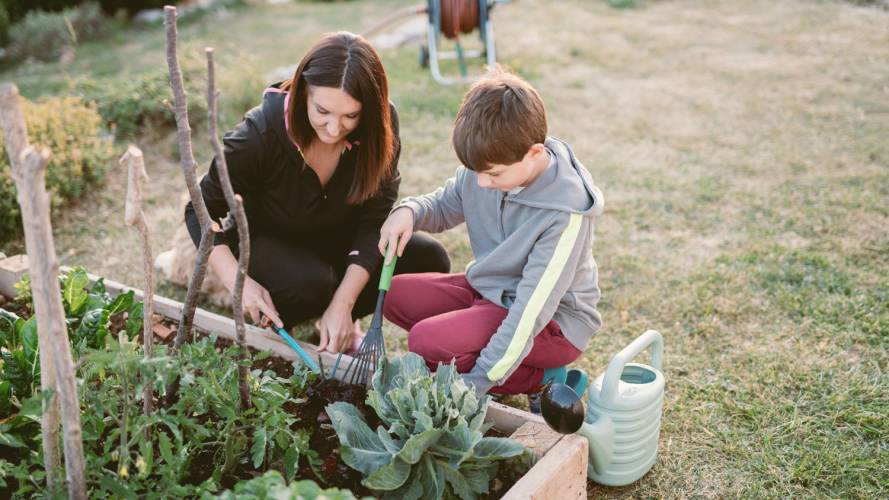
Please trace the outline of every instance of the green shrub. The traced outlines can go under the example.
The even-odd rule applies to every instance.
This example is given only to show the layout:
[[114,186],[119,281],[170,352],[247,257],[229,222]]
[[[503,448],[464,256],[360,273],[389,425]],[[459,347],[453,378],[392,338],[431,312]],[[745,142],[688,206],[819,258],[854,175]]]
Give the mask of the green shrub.
[[0,46],[4,46],[8,43],[9,39],[9,30],[11,22],[7,8],[3,2],[3,0],[0,0]]
[[7,56],[12,60],[22,60],[30,57],[45,61],[51,61],[59,58],[67,47],[71,47],[77,43],[98,38],[104,33],[107,27],[107,20],[97,3],[89,2],[78,7],[67,9],[57,13],[38,11],[31,11],[18,23],[12,26],[9,33],[10,39]]
[[[52,156],[46,172],[46,186],[51,195],[51,205],[54,213],[68,200],[81,196],[89,186],[101,180],[112,155],[111,140],[102,132],[101,119],[94,106],[76,98],[61,98],[55,97],[32,103],[25,99],[23,109],[30,142],[50,149]],[[0,136],[0,234],[0,241],[7,240],[21,233],[20,211],[16,200],[15,185],[12,178],[4,138]]]
[[[25,17],[27,13],[34,11],[56,12],[90,2],[83,0],[0,0],[0,3],[4,3],[9,14],[10,19],[15,22]],[[166,5],[176,5],[178,0],[98,0],[98,3],[107,14],[114,14],[119,10],[125,10],[131,13],[141,10],[154,8],[159,9]]]
[[[119,138],[131,137],[141,132],[144,128],[163,129],[175,127],[175,118],[164,102],[173,100],[166,69],[158,69],[141,74],[99,79],[82,78],[72,82],[70,91],[87,101],[92,101],[108,127]],[[217,69],[220,91],[220,129],[226,130],[236,124],[247,110],[259,104],[265,83],[259,70],[239,64],[237,71],[228,71],[224,68]],[[189,121],[193,129],[205,123],[207,117],[206,94],[206,69],[203,54],[193,51],[185,51],[180,60],[185,85],[188,95]]]
[[[165,101],[173,102],[167,71],[157,70],[125,78],[83,79],[73,82],[74,92],[84,100],[92,102],[110,130],[118,137],[129,137],[137,134],[144,127],[175,127],[175,118],[171,110],[167,108]],[[205,92],[196,88],[190,76],[195,72],[183,70],[189,97],[189,117],[192,127],[206,118],[206,102],[204,96]]]

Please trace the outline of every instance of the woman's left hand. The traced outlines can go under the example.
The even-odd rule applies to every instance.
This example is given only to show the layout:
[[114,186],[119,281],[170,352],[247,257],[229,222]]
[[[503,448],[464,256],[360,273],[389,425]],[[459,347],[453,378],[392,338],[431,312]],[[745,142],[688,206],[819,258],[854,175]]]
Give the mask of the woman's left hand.
[[318,350],[336,353],[345,351],[351,346],[352,338],[354,331],[354,323],[351,316],[351,308],[346,305],[332,302],[325,311],[322,317],[316,322],[316,326],[320,332],[320,341]]

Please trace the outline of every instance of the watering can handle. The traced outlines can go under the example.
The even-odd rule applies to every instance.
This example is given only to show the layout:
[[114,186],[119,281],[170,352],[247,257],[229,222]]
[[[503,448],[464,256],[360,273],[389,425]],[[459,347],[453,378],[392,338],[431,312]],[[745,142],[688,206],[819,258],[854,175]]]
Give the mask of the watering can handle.
[[605,404],[612,403],[617,394],[617,389],[624,366],[651,345],[651,365],[658,370],[662,370],[663,358],[663,339],[661,334],[654,330],[648,330],[641,335],[612,358],[607,367],[602,384],[601,400]]

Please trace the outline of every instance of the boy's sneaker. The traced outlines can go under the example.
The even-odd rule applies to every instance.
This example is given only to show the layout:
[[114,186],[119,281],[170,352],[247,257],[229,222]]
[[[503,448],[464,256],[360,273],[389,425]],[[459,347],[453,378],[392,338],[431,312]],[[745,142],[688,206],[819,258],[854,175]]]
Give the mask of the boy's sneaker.
[[[544,387],[550,383],[565,383],[569,372],[565,366],[545,369],[541,383]],[[528,398],[529,410],[532,414],[539,415],[541,414],[541,399],[542,389],[539,391],[527,394]]]
[[565,384],[572,388],[577,395],[582,398],[586,390],[589,381],[586,372],[576,369],[570,369],[567,373]]
[[532,414],[539,415],[541,414],[541,390],[536,392],[527,394],[529,410]]

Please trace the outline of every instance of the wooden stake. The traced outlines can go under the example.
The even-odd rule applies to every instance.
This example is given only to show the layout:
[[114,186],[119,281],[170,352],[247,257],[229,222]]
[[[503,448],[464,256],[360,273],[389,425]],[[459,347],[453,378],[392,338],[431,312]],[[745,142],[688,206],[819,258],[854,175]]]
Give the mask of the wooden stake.
[[[61,411],[67,485],[70,499],[86,499],[86,488],[82,433],[80,425],[80,410],[73,363],[67,331],[59,281],[59,271],[52,234],[49,197],[45,187],[45,172],[50,156],[50,151],[29,146],[22,153],[17,164],[13,164],[12,174],[17,187],[17,199],[21,209],[31,272],[32,291],[38,327],[38,335],[48,337],[49,350],[55,372],[56,390]],[[14,94],[7,102],[18,100]],[[44,361],[41,367],[51,364]],[[6,96],[11,92],[4,88]]]
[[[23,172],[22,159],[24,151],[29,147],[25,123],[21,108],[18,90],[14,84],[4,83],[0,88],[0,123],[5,133],[6,148],[13,172]],[[47,478],[47,489],[52,490],[58,487],[57,471],[61,467],[59,449],[59,434],[60,416],[59,399],[53,396],[44,404],[41,424],[44,461]],[[41,390],[56,393],[56,378],[49,330],[38,332],[39,351],[42,360],[41,375]],[[33,299],[35,303],[43,301],[44,297],[35,295]],[[48,305],[42,304],[40,308],[46,312]]]
[[[135,228],[141,236],[143,263],[144,286],[145,296],[143,302],[143,339],[144,357],[147,362],[153,355],[153,314],[154,310],[153,263],[148,227],[142,207],[142,198],[143,184],[148,178],[145,168],[142,150],[131,144],[120,160],[120,164],[127,167],[128,173],[128,184],[125,208],[125,223]],[[153,392],[150,380],[145,380],[143,399],[143,411],[146,417],[151,415],[153,403]],[[146,435],[150,436],[150,428],[146,428]]]
[[164,6],[166,37],[166,57],[174,99],[173,109],[175,115],[180,153],[180,161],[192,203],[201,226],[201,239],[196,255],[193,273],[189,283],[182,316],[171,353],[175,355],[185,338],[190,338],[197,301],[206,272],[209,255],[213,247],[214,234],[210,217],[202,196],[196,173],[196,164],[193,154],[187,108],[187,98],[177,54],[177,42],[176,7]]
[[230,180],[223,148],[219,139],[217,131],[217,109],[218,93],[215,88],[215,69],[213,57],[214,49],[209,47],[205,49],[207,61],[208,79],[208,92],[207,97],[209,117],[208,122],[210,140],[215,154],[215,164],[229,209],[233,215],[236,222],[239,238],[239,246],[238,267],[232,292],[233,313],[237,332],[237,342],[242,351],[239,357],[239,389],[242,407],[246,409],[250,407],[250,396],[247,378],[249,362],[245,362],[245,357],[249,359],[249,351],[245,342],[245,327],[242,296],[250,255],[250,244],[248,224],[241,197],[235,194]]

